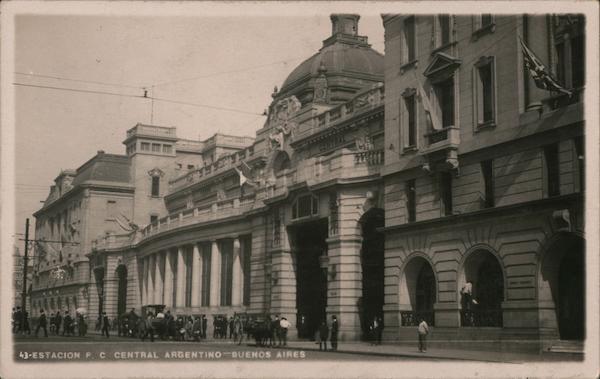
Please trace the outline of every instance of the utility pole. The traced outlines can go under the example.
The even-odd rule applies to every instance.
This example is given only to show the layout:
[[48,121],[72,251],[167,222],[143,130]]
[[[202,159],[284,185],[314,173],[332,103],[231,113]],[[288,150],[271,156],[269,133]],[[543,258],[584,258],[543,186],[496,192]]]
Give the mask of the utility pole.
[[25,226],[24,251],[23,281],[22,282],[23,286],[22,293],[22,308],[23,314],[26,310],[27,282],[28,260],[28,255],[29,233],[29,218],[27,218]]

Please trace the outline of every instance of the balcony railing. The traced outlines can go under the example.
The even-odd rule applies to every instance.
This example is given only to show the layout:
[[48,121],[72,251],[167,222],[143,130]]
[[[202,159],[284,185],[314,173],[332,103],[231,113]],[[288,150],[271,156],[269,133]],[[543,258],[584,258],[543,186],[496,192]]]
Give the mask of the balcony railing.
[[144,135],[164,137],[176,138],[176,127],[164,127],[160,126],[146,125],[138,123],[135,127],[132,128],[127,131],[127,138],[136,135]]
[[503,324],[502,311],[501,309],[480,309],[476,310],[461,310],[461,326],[466,327],[502,327]]
[[373,109],[384,105],[385,95],[383,86],[379,86],[359,94],[351,100],[343,104],[339,105],[300,124],[293,138],[292,143],[306,138],[344,120],[349,119]]
[[222,157],[213,163],[197,169],[190,171],[183,175],[176,178],[169,182],[170,186],[170,193],[174,192],[178,190],[216,175],[239,165],[240,161],[252,157],[254,154],[253,146],[233,154]]
[[426,135],[428,147],[427,145],[424,150],[423,148],[423,153],[428,154],[437,151],[449,148],[457,148],[460,143],[460,129],[454,126],[450,126],[439,130],[435,130],[427,134]]
[[368,176],[379,173],[384,163],[384,149],[357,152],[343,149],[326,158],[313,158],[302,160],[294,169],[288,170],[277,176],[274,190],[267,197],[283,195],[288,187],[298,183],[306,182],[309,186],[335,179],[345,179]]
[[182,226],[210,221],[214,221],[244,214],[252,209],[254,202],[252,201],[240,203],[238,198],[219,202],[200,208],[187,209],[177,213],[168,215],[149,225],[142,229],[141,233],[143,238],[162,232],[178,228]]
[[401,326],[417,326],[420,322],[421,318],[425,320],[429,326],[434,326],[435,318],[434,311],[400,311],[401,317]]

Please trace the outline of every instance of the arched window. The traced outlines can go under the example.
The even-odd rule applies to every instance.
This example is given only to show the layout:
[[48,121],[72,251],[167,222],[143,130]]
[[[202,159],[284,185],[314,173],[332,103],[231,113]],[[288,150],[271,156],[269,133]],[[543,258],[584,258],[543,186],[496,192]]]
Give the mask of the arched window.
[[280,151],[275,158],[273,166],[273,171],[275,175],[279,175],[281,173],[285,170],[291,168],[291,161],[288,154],[286,152]]

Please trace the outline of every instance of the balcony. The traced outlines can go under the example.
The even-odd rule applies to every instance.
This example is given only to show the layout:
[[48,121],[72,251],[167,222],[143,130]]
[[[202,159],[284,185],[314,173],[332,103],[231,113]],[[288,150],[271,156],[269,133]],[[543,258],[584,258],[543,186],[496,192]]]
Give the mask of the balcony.
[[301,183],[306,183],[309,187],[334,180],[350,180],[379,174],[384,164],[384,150],[380,149],[365,151],[351,151],[347,149],[342,149],[334,154],[325,158],[319,157],[303,160],[295,168],[288,170],[277,176],[274,190],[270,193],[268,197],[285,195],[288,187]]
[[177,192],[181,189],[216,176],[238,166],[241,160],[248,159],[254,155],[253,145],[236,153],[222,157],[211,164],[205,166],[198,169],[192,170],[181,176],[180,176],[169,182],[169,193]]
[[435,152],[444,150],[449,149],[457,149],[460,143],[460,129],[454,126],[450,126],[439,130],[435,130],[425,135],[428,145],[422,151],[423,154],[430,154]]
[[339,105],[309,119],[299,125],[295,133],[291,142],[292,145],[296,144],[333,126],[374,110],[380,107],[383,108],[385,99],[384,87],[380,86],[364,92],[358,95],[347,103]]
[[171,214],[160,219],[156,222],[147,226],[141,230],[141,237],[146,238],[156,234],[175,229],[184,226],[212,221],[215,221],[241,215],[253,209],[254,201],[250,201],[241,203],[238,199],[230,199],[199,208],[187,209],[180,212]]

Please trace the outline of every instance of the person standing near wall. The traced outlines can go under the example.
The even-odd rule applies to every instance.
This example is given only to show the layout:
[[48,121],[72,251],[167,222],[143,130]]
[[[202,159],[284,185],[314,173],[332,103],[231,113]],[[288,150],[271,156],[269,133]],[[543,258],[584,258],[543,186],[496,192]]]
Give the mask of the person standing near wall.
[[332,315],[331,332],[330,339],[331,343],[332,351],[337,351],[338,343],[338,336],[339,326],[336,315]]
[[427,336],[429,332],[429,328],[427,323],[426,322],[422,317],[418,326],[419,351],[423,353],[427,351],[426,342]]

